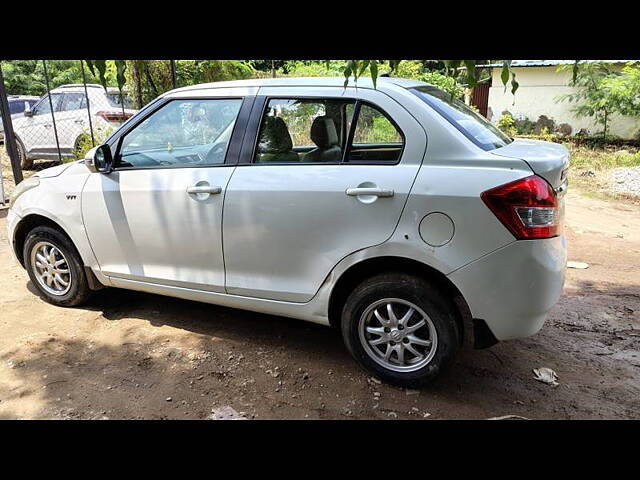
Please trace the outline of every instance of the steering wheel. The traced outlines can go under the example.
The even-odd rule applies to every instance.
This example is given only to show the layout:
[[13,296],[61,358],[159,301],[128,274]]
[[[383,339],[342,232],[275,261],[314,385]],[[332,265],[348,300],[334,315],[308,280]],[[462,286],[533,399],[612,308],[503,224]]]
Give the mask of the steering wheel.
[[222,163],[224,154],[226,150],[228,142],[224,141],[226,142],[221,142],[213,146],[206,156],[205,161],[208,163]]

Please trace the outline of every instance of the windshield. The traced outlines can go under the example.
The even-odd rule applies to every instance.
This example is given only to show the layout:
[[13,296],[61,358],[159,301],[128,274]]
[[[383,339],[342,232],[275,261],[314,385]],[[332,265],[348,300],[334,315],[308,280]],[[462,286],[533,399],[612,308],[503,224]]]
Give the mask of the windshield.
[[463,102],[454,98],[448,93],[436,87],[430,86],[420,86],[409,90],[421,99],[439,113],[475,144],[481,148],[487,151],[502,147],[512,142],[510,138],[493,125],[486,119],[474,111]]

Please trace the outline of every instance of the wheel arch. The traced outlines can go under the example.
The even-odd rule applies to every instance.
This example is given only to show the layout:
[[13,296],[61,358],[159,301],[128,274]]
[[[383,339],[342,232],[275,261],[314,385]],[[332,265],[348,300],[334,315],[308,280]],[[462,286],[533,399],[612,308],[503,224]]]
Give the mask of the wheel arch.
[[443,273],[428,265],[406,257],[384,256],[365,259],[351,266],[341,274],[331,290],[328,311],[329,322],[332,327],[339,327],[342,307],[348,296],[357,285],[366,279],[374,275],[386,272],[397,272],[415,275],[427,280],[443,292],[452,303],[456,314],[456,321],[461,334],[460,343],[466,337],[465,333],[470,334],[472,330],[472,317],[470,309],[462,294],[458,289]]
[[72,238],[66,230],[57,222],[48,217],[35,213],[31,213],[22,218],[15,229],[14,236],[13,246],[16,257],[22,266],[25,267],[23,255],[24,243],[29,232],[35,228],[41,226],[47,226],[56,229],[69,238],[70,242],[75,245]]

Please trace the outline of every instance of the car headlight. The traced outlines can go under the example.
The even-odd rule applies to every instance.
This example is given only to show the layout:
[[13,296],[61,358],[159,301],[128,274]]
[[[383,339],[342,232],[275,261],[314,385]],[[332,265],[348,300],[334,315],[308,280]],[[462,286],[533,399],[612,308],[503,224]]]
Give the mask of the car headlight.
[[38,177],[33,176],[24,180],[18,184],[13,192],[10,197],[10,202],[12,206],[19,196],[31,189],[36,187],[41,183]]

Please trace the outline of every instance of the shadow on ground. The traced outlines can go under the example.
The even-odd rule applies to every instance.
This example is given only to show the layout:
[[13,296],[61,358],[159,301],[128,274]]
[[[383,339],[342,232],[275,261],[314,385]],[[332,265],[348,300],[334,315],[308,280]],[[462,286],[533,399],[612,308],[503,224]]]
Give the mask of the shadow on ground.
[[[0,356],[3,363],[10,366],[10,381],[0,386],[0,418],[207,418],[213,409],[228,405],[254,418],[483,418],[513,414],[531,418],[638,418],[638,379],[603,357],[595,364],[583,351],[593,347],[593,339],[564,327],[572,321],[562,303],[541,333],[526,340],[502,343],[486,351],[464,350],[453,368],[434,384],[416,392],[381,384],[358,368],[343,347],[339,331],[305,322],[131,291],[112,289],[97,292],[87,310],[97,313],[94,319],[79,324],[77,330],[27,341]],[[556,369],[562,384],[556,388],[534,381],[531,369],[545,366]]]

